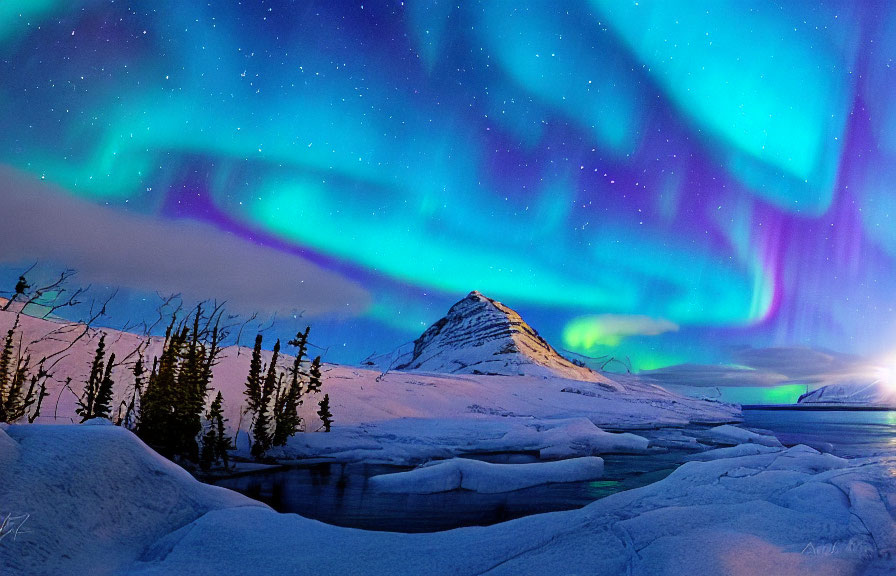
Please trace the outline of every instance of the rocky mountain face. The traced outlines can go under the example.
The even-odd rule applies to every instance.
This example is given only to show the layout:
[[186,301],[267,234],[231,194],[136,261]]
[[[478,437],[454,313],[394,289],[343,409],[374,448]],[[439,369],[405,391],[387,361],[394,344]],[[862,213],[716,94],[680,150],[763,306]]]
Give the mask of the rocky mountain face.
[[473,290],[469,295],[452,306],[445,317],[433,324],[415,341],[413,350],[396,369],[458,374],[533,375],[589,381],[610,381],[586,367],[576,365],[563,357],[512,309]]

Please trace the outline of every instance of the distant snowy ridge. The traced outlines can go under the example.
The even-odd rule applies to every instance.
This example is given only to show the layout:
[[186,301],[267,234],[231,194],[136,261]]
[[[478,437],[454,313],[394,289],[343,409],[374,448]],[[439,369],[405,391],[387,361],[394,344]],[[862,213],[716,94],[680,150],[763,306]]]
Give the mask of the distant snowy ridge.
[[896,405],[896,387],[880,379],[872,381],[859,381],[827,385],[803,395],[798,400],[798,404],[819,404],[892,407]]
[[396,366],[397,370],[458,374],[523,375],[558,377],[593,382],[602,382],[612,387],[619,386],[586,367],[578,366],[563,357],[512,309],[478,292],[474,291],[451,307],[446,315],[431,326],[416,340],[409,359]]

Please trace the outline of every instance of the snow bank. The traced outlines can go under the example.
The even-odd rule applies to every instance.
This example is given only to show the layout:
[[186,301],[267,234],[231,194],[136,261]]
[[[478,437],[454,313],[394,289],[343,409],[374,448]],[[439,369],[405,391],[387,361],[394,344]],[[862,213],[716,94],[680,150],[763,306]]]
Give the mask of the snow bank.
[[495,464],[462,458],[432,462],[410,471],[374,476],[368,481],[374,489],[385,492],[413,493],[422,494],[441,492],[461,489],[484,493],[508,492],[543,484],[591,480],[601,477],[603,473],[603,459],[596,457],[584,457],[552,462],[544,462],[521,464]]
[[210,509],[241,506],[266,507],[230,490],[200,484],[184,470],[153,452],[126,429],[95,424],[87,426],[19,425],[0,430],[0,518],[10,515],[17,532],[0,539],[0,575],[106,574],[135,560],[148,543],[195,520]]

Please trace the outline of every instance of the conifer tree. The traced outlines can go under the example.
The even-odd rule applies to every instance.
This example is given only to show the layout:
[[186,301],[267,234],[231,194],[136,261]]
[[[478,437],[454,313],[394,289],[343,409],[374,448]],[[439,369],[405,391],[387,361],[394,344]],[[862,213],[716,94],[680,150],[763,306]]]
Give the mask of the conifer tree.
[[250,369],[246,384],[246,389],[244,393],[247,398],[247,411],[254,415],[257,414],[261,402],[262,390],[262,367],[261,350],[263,337],[260,333],[256,337],[250,363]]
[[13,422],[24,416],[29,403],[23,392],[23,387],[29,378],[28,369],[30,362],[30,356],[26,355],[25,357],[18,360],[15,370],[12,375],[3,405],[3,412],[7,422]]
[[254,441],[251,452],[254,456],[261,457],[271,446],[273,432],[272,427],[272,400],[277,384],[277,365],[280,349],[280,342],[278,339],[274,346],[271,361],[262,385],[260,402],[256,414],[253,430]]
[[215,461],[215,448],[217,444],[217,429],[213,426],[208,426],[208,427],[202,437],[201,444],[199,464],[202,470],[209,470]]
[[124,416],[116,423],[129,429],[133,429],[135,425],[135,419],[137,412],[137,402],[142,394],[145,376],[145,368],[142,356],[138,356],[137,360],[132,371],[134,378],[133,392],[131,398],[127,404]]
[[[286,384],[283,388],[276,404],[275,419],[275,428],[272,440],[272,445],[277,446],[281,446],[285,445],[289,437],[293,436],[298,430],[301,425],[301,419],[298,415],[299,393],[301,386],[301,382],[297,381],[293,381]],[[281,375],[281,383],[283,379],[283,375]]]
[[[220,391],[219,391],[212,405],[212,420],[216,428],[216,437],[217,443],[215,452],[217,457],[223,462],[225,469],[229,467],[229,458],[228,451],[233,449],[232,439],[226,434],[225,423],[227,419],[223,418],[223,398]],[[214,407],[217,402],[217,409]]]
[[202,446],[200,458],[200,465],[207,470],[214,464],[222,461],[226,469],[229,464],[228,451],[231,447],[231,440],[226,434],[223,415],[223,398],[220,390],[213,401],[207,414],[207,429],[202,439]]
[[321,357],[317,356],[312,363],[309,370],[309,379],[307,388],[307,392],[312,393],[320,392],[322,384],[322,376],[320,368],[321,364]]
[[297,348],[293,363],[288,372],[288,382],[283,386],[283,377],[278,384],[277,397],[275,404],[275,428],[272,440],[273,446],[280,446],[285,445],[289,437],[293,436],[302,426],[302,420],[298,415],[298,408],[303,402],[301,398],[303,393],[303,381],[307,376],[301,367],[307,350],[307,341],[310,327],[306,327],[305,332],[299,332],[294,339],[289,341],[288,344]]
[[107,363],[99,386],[94,404],[94,417],[109,418],[111,415],[111,406],[114,384],[111,375],[114,366],[115,354],[111,353]]
[[144,394],[141,399],[137,429],[138,436],[165,456],[174,456],[174,447],[171,439],[173,419],[173,407],[176,402],[175,393],[177,370],[177,360],[180,353],[180,333],[175,331],[175,318],[166,330],[165,339],[161,356],[154,359],[153,365]]
[[177,452],[191,460],[196,460],[199,456],[196,439],[202,432],[202,417],[205,405],[209,383],[205,377],[206,345],[204,338],[205,331],[201,324],[205,317],[200,303],[194,311],[192,329],[184,328],[184,347],[177,387],[181,401],[175,406],[175,415],[177,423],[178,439]]
[[33,423],[40,415],[43,399],[49,395],[46,389],[46,382],[49,375],[44,366],[46,357],[40,362],[37,374],[32,375],[25,401],[26,406],[35,405],[34,409],[28,417],[28,422]]
[[81,421],[82,423],[92,418],[96,417],[96,403],[98,394],[103,383],[105,363],[104,365],[105,351],[105,333],[100,338],[91,366],[90,374],[81,398],[77,401],[79,406],[75,412],[82,417]]
[[297,349],[294,366],[298,367],[304,359],[307,351],[307,343],[310,330],[310,326],[306,326],[306,329],[302,332],[298,332],[295,338],[289,341],[288,345],[298,348]]
[[317,413],[322,422],[322,426],[326,432],[330,432],[332,422],[332,414],[330,411],[328,394],[325,394],[324,398],[319,403],[319,409]]
[[201,457],[198,442],[203,434],[202,418],[214,366],[220,353],[220,341],[227,333],[219,327],[223,313],[220,306],[216,306],[211,313],[206,313],[200,303],[187,319],[178,323],[174,318],[167,329],[161,358],[154,360],[153,368],[141,397],[138,422],[136,430],[141,438],[164,455],[198,461]]
[[9,418],[4,407],[8,398],[14,375],[13,371],[14,349],[14,336],[15,324],[7,333],[0,351],[0,422],[8,422]]

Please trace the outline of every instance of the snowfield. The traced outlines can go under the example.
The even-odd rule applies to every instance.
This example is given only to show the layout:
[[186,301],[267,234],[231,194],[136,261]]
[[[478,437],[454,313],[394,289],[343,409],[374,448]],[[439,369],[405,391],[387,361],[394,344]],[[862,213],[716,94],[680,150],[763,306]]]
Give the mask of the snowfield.
[[[417,464],[435,458],[446,458],[472,451],[538,451],[541,457],[551,459],[598,455],[610,452],[639,452],[647,449],[647,440],[634,434],[608,432],[680,426],[692,423],[717,424],[741,420],[738,406],[683,397],[631,375],[599,374],[546,356],[547,347],[533,361],[516,354],[503,354],[515,372],[523,365],[523,375],[450,374],[413,371],[383,371],[325,364],[323,392],[329,394],[336,424],[331,433],[296,434],[284,448],[271,451],[270,455],[286,460],[325,457],[330,459]],[[105,332],[107,348],[123,364],[114,370],[115,390],[114,406],[131,398],[133,379],[130,369],[136,359],[135,351],[141,346],[148,366],[161,351],[162,340],[110,329],[87,328],[81,325],[20,315],[18,330],[35,360],[67,348],[55,367],[38,424],[76,423],[76,394],[81,394],[98,338]],[[220,390],[224,398],[225,414],[239,452],[248,456],[248,423],[243,416],[245,382],[252,350],[233,346],[224,349],[220,361],[214,368],[210,399]],[[306,399],[300,411],[310,432],[321,427],[316,412],[319,395]],[[533,348],[541,341],[519,326],[518,315],[505,318],[516,333],[521,329]],[[12,327],[16,314],[0,311],[0,334]],[[571,367],[589,374],[590,381],[571,380],[565,377]],[[494,324],[493,308],[486,308],[485,320]],[[71,390],[63,386],[67,375],[72,377]],[[281,356],[284,367],[293,360],[288,356]],[[557,362],[556,372],[551,368],[549,360]],[[471,318],[465,315],[464,325],[467,329]],[[449,353],[441,346],[442,360]]]
[[686,463],[661,482],[612,495],[579,510],[538,515],[488,527],[465,528],[429,534],[395,534],[333,527],[292,514],[278,514],[263,505],[225,489],[204,485],[148,449],[131,432],[112,426],[61,426],[19,425],[0,430],[0,508],[13,527],[0,541],[0,574],[31,575],[86,574],[174,575],[263,574],[500,574],[693,575],[893,574],[896,545],[893,516],[896,509],[895,458],[842,459],[802,446],[785,449],[752,444],[716,450],[709,461]]

